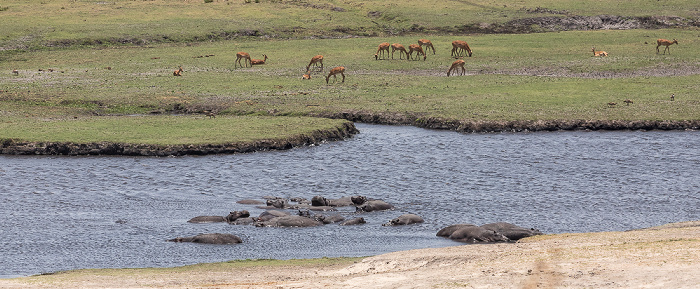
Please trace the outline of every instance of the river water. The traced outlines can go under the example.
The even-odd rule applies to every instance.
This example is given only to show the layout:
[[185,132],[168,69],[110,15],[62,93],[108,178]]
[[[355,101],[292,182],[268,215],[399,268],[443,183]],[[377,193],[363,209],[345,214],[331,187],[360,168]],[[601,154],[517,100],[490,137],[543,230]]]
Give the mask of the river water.
[[[700,131],[597,131],[467,134],[410,127],[356,124],[361,133],[348,140],[289,150],[246,154],[174,157],[126,157],[0,156],[0,232],[0,279],[79,268],[161,267],[242,259],[270,258],[285,259],[348,256],[365,256],[410,249],[462,245],[434,235],[441,227],[458,223],[481,224],[504,221],[550,233],[628,230],[700,218]],[[356,226],[327,225],[314,228],[263,228],[225,224],[191,224],[186,221],[198,215],[227,215],[230,211],[247,209],[255,216],[264,211],[253,206],[236,204],[241,199],[260,199],[264,196],[312,198],[315,194],[330,198],[357,195],[386,200],[397,208],[393,211],[365,213],[368,224]],[[225,246],[166,242],[172,238],[201,233],[231,233],[241,237],[245,243]],[[416,213],[427,221],[423,224],[386,228],[380,225],[403,213]],[[338,212],[348,217],[354,217],[354,210],[344,209]]]

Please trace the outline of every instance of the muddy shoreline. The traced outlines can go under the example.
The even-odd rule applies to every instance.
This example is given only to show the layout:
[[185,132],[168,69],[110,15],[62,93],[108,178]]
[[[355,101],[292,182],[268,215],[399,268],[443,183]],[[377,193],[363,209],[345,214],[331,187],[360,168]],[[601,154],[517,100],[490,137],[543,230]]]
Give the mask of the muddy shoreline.
[[[316,131],[310,134],[294,136],[286,139],[270,140],[263,140],[247,143],[238,143],[191,145],[163,145],[133,144],[102,142],[88,143],[56,142],[32,142],[10,139],[0,139],[0,154],[13,155],[113,155],[136,156],[174,156],[246,153],[273,150],[286,150],[296,147],[318,144],[325,142],[343,140],[351,137],[359,132],[352,123],[347,123],[335,129]],[[519,120],[515,121],[455,120],[408,114],[374,113],[359,111],[347,111],[334,113],[323,113],[312,116],[348,120],[354,122],[388,125],[409,125],[429,129],[450,130],[462,133],[529,132],[548,131],[607,130],[700,130],[700,120],[633,120],[629,121],[617,120]]]
[[390,125],[409,125],[429,129],[450,130],[463,133],[521,132],[554,131],[597,130],[700,130],[700,120],[569,120],[526,120],[504,121],[474,120],[462,120],[427,117],[417,114],[375,113],[360,111],[346,111],[334,113],[321,113],[312,116],[339,119],[344,119],[355,122]]

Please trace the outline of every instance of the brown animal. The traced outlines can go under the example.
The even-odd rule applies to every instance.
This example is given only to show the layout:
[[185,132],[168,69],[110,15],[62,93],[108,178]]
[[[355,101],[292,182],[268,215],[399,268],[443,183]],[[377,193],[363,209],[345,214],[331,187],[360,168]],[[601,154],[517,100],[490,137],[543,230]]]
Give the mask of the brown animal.
[[208,110],[203,112],[206,113],[204,114],[210,118],[214,118],[216,117],[216,113],[214,111]]
[[307,64],[307,73],[310,69],[311,65],[316,65],[314,66],[318,67],[320,63],[320,70],[323,71],[323,55],[317,55],[312,58],[309,64],[308,66]]
[[392,44],[391,45],[391,58],[394,59],[394,52],[398,50],[400,54],[399,56],[401,60],[402,58],[400,57],[404,54],[408,55],[408,54],[404,46],[400,44],[396,43]]
[[329,79],[332,75],[337,83],[337,76],[335,75],[340,74],[342,77],[342,82],[344,83],[345,78],[344,71],[345,73],[345,68],[341,66],[331,69],[331,70],[326,78],[327,85],[329,83]]
[[307,70],[307,71],[302,77],[302,79],[307,80],[311,79],[311,75],[309,70]]
[[381,43],[378,48],[377,53],[375,53],[375,60],[378,60],[384,53],[385,50],[388,58],[390,44],[385,42],[383,43]]
[[608,105],[611,107],[615,106],[617,103],[613,102],[609,102]]
[[601,57],[608,56],[608,53],[604,51],[596,51],[594,46],[593,48],[592,46],[593,57]]
[[449,77],[452,71],[457,68],[461,68],[461,72],[460,75],[464,75],[466,70],[464,69],[465,61],[460,59],[453,62],[447,73],[448,78]]
[[[247,67],[249,63],[252,68],[252,63],[251,58],[249,54],[245,52],[238,52],[236,55],[237,58],[235,62],[236,63],[242,67],[244,66],[240,63],[243,58],[246,62],[246,67]],[[235,63],[234,65],[234,69],[236,67]]]
[[672,94],[670,98],[672,102],[673,101],[675,100],[675,94]]
[[18,75],[19,73],[19,71],[15,69],[11,72],[15,75]]
[[414,51],[416,52],[416,57],[421,54],[425,57],[424,58],[423,60],[425,61],[427,57],[425,53],[421,47],[419,45],[415,44],[411,44],[409,47],[409,51],[407,55],[409,60],[410,58],[411,60],[411,56]]
[[459,57],[463,56],[461,52],[466,52],[470,58],[471,56],[472,58],[472,51],[466,41],[457,40],[452,42],[452,46],[453,46],[451,55],[455,57]]
[[435,49],[433,45],[430,40],[424,39],[420,39],[419,38],[418,43],[421,47],[424,47],[425,45],[424,51],[427,52],[431,49],[433,50],[433,54],[435,55]]
[[266,60],[268,60],[268,57],[264,54],[263,53],[264,59],[252,59],[251,62],[251,66],[254,65],[261,65],[265,64]]
[[633,103],[633,101],[629,99],[624,99],[626,100],[622,101],[628,105]]
[[174,71],[173,70],[173,75],[176,76],[181,76],[181,74],[183,71],[182,67],[179,67],[179,69]]
[[673,43],[678,44],[677,40],[675,39],[672,40],[674,41],[670,41],[665,39],[658,39],[657,41],[657,45],[656,50],[658,55],[659,51],[659,47],[663,45],[665,46],[665,48],[663,54],[667,53],[666,52],[667,49],[668,51],[670,56],[670,45],[675,44]]

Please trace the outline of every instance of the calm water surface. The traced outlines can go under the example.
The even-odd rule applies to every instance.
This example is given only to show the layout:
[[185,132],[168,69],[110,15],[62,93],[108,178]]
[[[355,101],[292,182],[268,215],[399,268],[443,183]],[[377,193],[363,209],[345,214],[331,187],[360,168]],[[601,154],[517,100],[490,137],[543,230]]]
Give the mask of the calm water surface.
[[[434,235],[441,227],[457,223],[481,224],[502,221],[539,229],[547,233],[627,230],[674,222],[700,219],[700,132],[686,131],[573,132],[469,134],[404,127],[357,124],[360,134],[349,140],[279,152],[170,158],[120,157],[0,156],[0,233],[0,277],[10,277],[81,268],[160,267],[251,258],[275,258],[279,259],[348,256],[364,256],[409,249],[461,245]],[[259,199],[270,196],[310,198],[319,194],[331,199],[358,194],[385,200],[397,206],[395,211],[363,214],[369,223],[359,226],[328,225],[315,228],[262,228],[224,224],[190,224],[185,221],[199,215],[226,215],[230,211],[247,209],[254,215],[261,213],[261,209],[235,203],[243,199]],[[215,232],[235,234],[243,238],[244,244],[225,246],[165,242],[170,238]],[[427,223],[400,227],[381,227],[389,219],[408,212],[421,215]],[[353,218],[353,210],[345,209],[340,214]]]

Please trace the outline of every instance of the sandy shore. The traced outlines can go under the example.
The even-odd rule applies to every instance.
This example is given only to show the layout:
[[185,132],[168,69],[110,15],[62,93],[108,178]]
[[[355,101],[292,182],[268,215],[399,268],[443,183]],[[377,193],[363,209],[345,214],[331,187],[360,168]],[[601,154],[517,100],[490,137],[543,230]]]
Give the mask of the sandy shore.
[[360,259],[331,259],[321,262],[295,260],[260,264],[254,261],[209,264],[172,268],[81,270],[21,278],[0,280],[0,288],[565,288],[700,288],[700,221],[673,224],[636,231],[547,235],[524,239],[514,244],[496,244],[466,245],[444,248],[403,251]]

